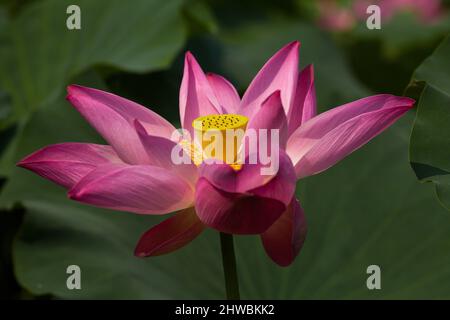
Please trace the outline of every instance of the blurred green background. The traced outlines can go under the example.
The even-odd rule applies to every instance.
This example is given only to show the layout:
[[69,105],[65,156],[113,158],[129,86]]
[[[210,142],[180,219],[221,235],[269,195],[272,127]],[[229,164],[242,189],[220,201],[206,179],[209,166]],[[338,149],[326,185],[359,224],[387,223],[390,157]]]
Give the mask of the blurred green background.
[[[390,129],[328,171],[299,182],[297,194],[306,212],[309,228],[305,246],[294,264],[288,268],[277,267],[266,257],[257,236],[236,236],[237,258],[242,297],[252,299],[417,299],[450,298],[450,126],[450,57],[448,1],[439,1],[439,14],[431,21],[422,21],[417,11],[400,8],[391,19],[382,20],[381,30],[368,30],[364,19],[353,17],[353,1],[326,1],[134,0],[130,1],[112,0],[0,0],[0,297],[9,299],[74,298],[172,299],[225,298],[218,234],[212,231],[205,232],[190,245],[170,255],[145,259],[134,258],[133,249],[141,233],[162,219],[92,208],[67,200],[64,190],[14,165],[23,156],[45,145],[65,141],[100,142],[100,138],[64,99],[66,84],[77,83],[111,91],[149,107],[179,126],[178,99],[184,51],[191,50],[205,70],[221,74],[231,80],[242,93],[261,66],[274,52],[290,41],[301,40],[300,65],[314,64],[319,111],[375,93],[407,94],[418,99],[418,108],[411,111]],[[80,265],[82,272],[82,290],[68,290],[66,286],[66,267],[73,264]],[[370,291],[366,286],[366,268],[374,263],[382,269],[382,289]],[[66,8],[75,3],[81,8],[81,30],[68,30]],[[331,26],[323,22],[328,16],[340,16],[342,10],[352,17],[347,23]]]

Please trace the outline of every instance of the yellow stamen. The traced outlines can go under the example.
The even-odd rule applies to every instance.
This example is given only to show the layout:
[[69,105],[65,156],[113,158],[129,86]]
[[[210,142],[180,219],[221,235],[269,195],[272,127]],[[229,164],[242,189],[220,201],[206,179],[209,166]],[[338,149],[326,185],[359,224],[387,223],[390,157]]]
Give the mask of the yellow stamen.
[[[212,115],[200,117],[194,120],[192,124],[194,129],[195,139],[201,149],[200,155],[203,159],[208,158],[215,158],[221,160],[230,165],[237,170],[242,166],[238,163],[238,151],[248,122],[248,118],[242,115],[230,114],[223,114],[221,115]],[[194,149],[192,154],[197,154]],[[196,161],[193,156],[194,163]],[[198,154],[196,156],[198,159]]]
[[190,157],[195,165],[198,166],[202,163],[203,159],[202,151],[200,147],[198,147],[195,143],[191,142],[185,139],[181,141],[180,140],[180,144],[184,150]]

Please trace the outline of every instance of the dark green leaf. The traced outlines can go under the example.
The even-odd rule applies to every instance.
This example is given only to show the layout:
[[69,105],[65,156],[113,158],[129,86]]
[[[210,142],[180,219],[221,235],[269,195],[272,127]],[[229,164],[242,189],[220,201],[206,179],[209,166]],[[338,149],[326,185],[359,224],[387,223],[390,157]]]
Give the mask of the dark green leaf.
[[422,83],[425,83],[423,90],[417,104],[417,113],[410,141],[410,162],[418,178],[424,181],[431,181],[435,183],[438,197],[443,204],[450,210],[450,108],[450,62],[448,58],[450,57],[450,38],[447,38],[429,58],[427,58],[414,74],[412,86]]

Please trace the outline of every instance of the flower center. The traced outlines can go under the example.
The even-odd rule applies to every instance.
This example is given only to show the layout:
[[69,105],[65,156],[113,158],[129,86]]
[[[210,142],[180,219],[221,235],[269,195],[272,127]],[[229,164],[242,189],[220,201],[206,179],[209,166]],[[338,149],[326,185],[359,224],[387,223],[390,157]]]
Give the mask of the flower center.
[[232,129],[235,130],[240,129],[245,130],[246,126],[248,122],[248,118],[242,115],[232,114],[219,114],[215,115],[202,116],[198,118],[193,121],[192,125],[194,129],[204,132],[210,130],[217,130],[224,131],[228,129]]
[[201,151],[203,159],[208,158],[213,158],[218,159],[228,164],[232,165],[235,169],[241,167],[238,163],[238,151],[242,141],[248,121],[248,118],[244,116],[235,114],[223,114],[221,115],[211,115],[199,117],[193,121],[192,125],[194,129],[194,138],[198,145],[201,146]]

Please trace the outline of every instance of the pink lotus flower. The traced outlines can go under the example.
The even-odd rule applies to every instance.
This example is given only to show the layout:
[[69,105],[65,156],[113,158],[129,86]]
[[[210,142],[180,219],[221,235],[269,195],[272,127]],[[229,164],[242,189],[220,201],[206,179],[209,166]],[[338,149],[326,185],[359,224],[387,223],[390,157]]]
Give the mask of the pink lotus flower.
[[382,23],[388,23],[397,14],[404,12],[411,12],[422,24],[432,24],[438,21],[444,15],[445,11],[440,0],[356,0],[352,3],[343,4],[337,0],[317,0],[318,18],[318,23],[322,28],[334,31],[346,31],[352,29],[358,21],[362,22],[367,20],[370,15],[366,12],[369,5],[378,5],[380,9]]
[[298,72],[299,42],[292,42],[276,53],[260,70],[241,99],[232,84],[219,75],[205,74],[191,53],[186,53],[183,79],[180,91],[180,115],[183,128],[192,133],[194,120],[201,116],[230,113],[244,115],[249,119],[247,129],[280,129],[279,171],[269,176],[260,175],[261,164],[244,164],[238,169],[226,164],[173,164],[170,153],[180,140],[172,135],[175,129],[169,122],[147,108],[110,93],[75,85],[69,86],[67,98],[90,124],[98,131],[108,144],[66,143],[47,146],[28,156],[17,164],[66,188],[71,199],[95,206],[142,214],[161,215],[176,211],[177,213],[149,230],[139,240],[135,252],[137,256],[154,256],[167,253],[186,245],[208,227],[230,234],[260,234],[265,251],[278,265],[285,266],[291,264],[302,247],[306,233],[305,215],[295,195],[296,180],[325,171],[387,128],[413,106],[415,100],[386,94],[375,95],[346,104],[317,115],[313,70],[311,65]]
[[440,0],[369,0],[355,0],[353,8],[357,17],[361,20],[367,19],[366,9],[369,5],[374,4],[379,6],[381,11],[382,21],[387,22],[391,20],[396,14],[403,12],[410,12],[419,19],[419,21],[425,24],[432,24],[441,18],[444,12],[444,9]]
[[344,31],[352,29],[356,23],[356,20],[352,11],[350,7],[346,6],[342,6],[338,1],[334,0],[320,0],[316,2],[318,11],[318,15],[317,20],[318,25],[324,29],[328,30],[337,31]]

